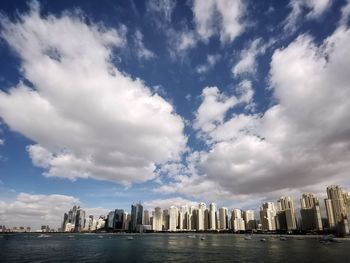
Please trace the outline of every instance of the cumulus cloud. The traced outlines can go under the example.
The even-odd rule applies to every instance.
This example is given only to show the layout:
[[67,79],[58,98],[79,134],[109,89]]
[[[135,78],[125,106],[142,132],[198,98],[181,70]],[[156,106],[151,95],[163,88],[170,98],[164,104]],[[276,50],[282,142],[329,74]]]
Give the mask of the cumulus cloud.
[[148,60],[156,57],[154,53],[145,47],[143,41],[143,34],[138,30],[137,30],[134,37],[135,50],[136,54],[139,59],[143,59]]
[[[307,19],[316,19],[320,18],[327,9],[331,6],[332,2],[332,0],[290,0],[289,5],[291,9],[290,13],[284,22],[284,29],[287,31],[292,30],[290,31],[294,31],[296,30],[299,23],[299,21],[304,14]],[[307,11],[306,13],[304,12]]]
[[25,193],[21,193],[17,195],[16,200],[9,202],[0,201],[0,220],[6,227],[19,226],[30,226],[35,229],[40,229],[40,225],[45,225],[49,223],[51,228],[52,227],[58,228],[62,222],[64,212],[67,212],[74,205],[80,203],[77,198],[70,196],[56,194],[48,195],[36,195]]
[[200,130],[205,133],[209,133],[216,129],[219,126],[223,124],[225,116],[228,110],[242,103],[250,103],[252,99],[254,93],[250,81],[244,80],[237,87],[237,93],[239,93],[238,97],[234,95],[230,96],[221,93],[217,87],[207,87],[203,89],[201,97],[202,97],[202,102],[198,109],[196,113],[196,117],[194,121],[193,126],[195,129]]
[[[57,228],[61,226],[64,213],[69,211],[74,205],[79,205],[80,203],[78,198],[71,196],[57,194],[43,195],[24,193],[19,193],[15,200],[7,202],[0,201],[0,220],[6,227],[21,226],[25,227],[29,226],[33,228],[33,230],[40,229],[40,226],[49,224],[51,228]],[[83,208],[85,211],[87,216],[92,215],[96,217],[107,214],[107,210],[103,208],[98,207],[96,208]]]
[[258,56],[264,54],[267,48],[272,45],[274,41],[270,41],[267,43],[263,43],[263,40],[260,38],[258,38],[253,41],[250,44],[248,48],[244,49],[241,51],[239,60],[232,69],[232,72],[236,77],[245,73],[252,74],[256,73],[257,65],[257,64],[256,60]]
[[175,113],[172,105],[150,89],[139,79],[134,79],[118,70],[111,62],[114,53],[125,44],[125,26],[118,29],[107,28],[100,24],[90,23],[88,26],[80,16],[66,12],[59,16],[49,15],[45,17],[40,15],[40,8],[37,2],[32,2],[30,12],[21,15],[19,20],[14,22],[5,17],[1,18],[1,36],[16,53],[21,62],[21,71],[26,82],[21,82],[6,91],[0,91],[0,117],[11,129],[20,133],[36,143],[26,147],[34,164],[45,169],[45,175],[64,177],[72,179],[92,177],[96,179],[112,181],[125,184],[153,179],[156,165],[179,158],[186,144],[186,138],[183,133],[184,124],[182,118]]
[[197,73],[201,74],[206,73],[211,69],[220,61],[221,57],[221,55],[217,54],[210,54],[208,55],[207,56],[206,63],[198,66],[196,68]]
[[342,16],[341,17],[340,24],[345,25],[346,25],[349,19],[350,13],[350,0],[348,0],[344,6],[342,7],[341,12]]
[[242,19],[245,13],[245,4],[241,1],[217,0],[213,0],[205,1],[195,0],[193,4],[194,21],[196,25],[196,30],[198,34],[202,40],[206,41],[215,34],[219,34],[221,42],[225,42],[227,41],[231,42],[239,35],[243,32],[244,26]]
[[209,150],[195,153],[198,157],[187,161],[188,165],[193,165],[196,172],[192,176],[186,173],[173,179],[171,183],[160,186],[160,190],[171,193],[177,192],[188,195],[193,193],[203,197],[210,195],[214,198],[223,192],[222,198],[243,199],[249,195],[251,199],[275,198],[284,193],[299,194],[303,191],[323,192],[327,185],[337,183],[350,187],[348,176],[350,153],[350,105],[347,100],[350,96],[349,77],[350,53],[348,46],[350,39],[350,31],[347,27],[341,26],[318,46],[309,35],[301,35],[287,47],[275,51],[272,57],[270,75],[270,84],[277,103],[262,114],[237,113],[227,118],[223,118],[228,110],[235,106],[236,100],[226,96],[222,98],[217,88],[204,88],[203,93],[203,100],[198,110],[195,122],[198,127],[206,127],[200,132],[206,132],[212,141]]

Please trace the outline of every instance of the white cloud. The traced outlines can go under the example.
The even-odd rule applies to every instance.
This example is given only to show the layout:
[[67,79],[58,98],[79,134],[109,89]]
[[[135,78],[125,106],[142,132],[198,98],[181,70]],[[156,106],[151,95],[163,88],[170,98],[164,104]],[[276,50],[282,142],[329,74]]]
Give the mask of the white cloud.
[[[146,6],[147,10],[151,13],[151,18],[154,12],[159,19],[159,15],[161,15],[162,19],[162,21],[164,21],[168,23],[171,23],[172,19],[172,15],[173,11],[176,6],[176,1],[172,0],[149,0],[151,1],[147,1],[147,5]],[[157,23],[161,23],[160,21]]]
[[350,12],[350,0],[348,0],[344,6],[342,7],[341,12],[342,15],[340,20],[340,24],[345,25],[346,25],[349,20]]
[[5,140],[0,138],[0,145],[4,145],[5,144]]
[[56,194],[48,195],[36,195],[25,193],[21,193],[17,195],[16,200],[9,202],[0,201],[0,220],[6,227],[19,226],[30,226],[35,229],[40,229],[40,226],[49,224],[50,226],[55,228],[59,227],[63,219],[63,214],[73,207],[72,206],[80,202],[77,198],[70,196]]
[[154,53],[145,47],[143,43],[143,34],[138,30],[137,30],[134,37],[135,47],[136,54],[139,59],[143,59],[148,60],[156,57]]
[[348,173],[350,166],[350,105],[347,99],[350,97],[349,78],[350,52],[348,45],[350,38],[350,30],[342,25],[320,45],[316,45],[311,37],[307,35],[300,36],[286,48],[275,51],[271,61],[270,79],[273,93],[277,104],[271,107],[263,114],[234,114],[228,118],[224,118],[230,108],[235,106],[237,100],[231,100],[227,97],[221,98],[217,88],[204,88],[203,93],[203,101],[198,110],[196,122],[199,127],[204,126],[209,138],[212,143],[208,151],[195,154],[200,157],[185,162],[187,166],[193,165],[195,172],[188,173],[184,172],[159,188],[159,192],[176,193],[197,197],[210,196],[213,200],[228,199],[237,200],[246,198],[249,194],[250,199],[263,200],[274,198],[283,193],[299,194],[304,191],[313,191],[323,194],[328,184],[340,184],[350,188]]
[[[15,200],[11,200],[7,202],[0,201],[0,220],[6,227],[21,226],[29,226],[33,228],[33,230],[40,229],[40,225],[48,225],[52,228],[57,228],[61,226],[64,213],[68,212],[74,205],[79,205],[80,203],[78,198],[71,196],[57,194],[43,195],[24,193],[19,193]],[[81,207],[86,211],[86,216],[91,215],[95,217],[106,214],[108,210],[100,207],[94,208],[87,208]]]
[[258,38],[251,42],[249,47],[245,49],[242,50],[240,55],[240,59],[236,65],[232,68],[232,72],[236,77],[245,73],[253,74],[256,73],[257,65],[257,64],[256,60],[259,55],[264,54],[267,48],[272,45],[274,41],[268,41],[270,42],[264,44],[261,38]]
[[292,9],[290,13],[284,22],[284,27],[285,31],[295,31],[300,21],[299,21],[302,17],[303,14],[305,14],[305,10],[307,10],[306,17],[308,19],[319,19],[327,9],[331,6],[332,2],[332,0],[290,0],[289,5],[290,8]]
[[229,96],[221,93],[217,87],[207,87],[203,89],[202,94],[202,102],[198,109],[196,113],[196,117],[193,124],[194,128],[208,134],[215,130],[219,126],[223,124],[225,116],[228,110],[236,106],[236,105],[245,104],[251,105],[254,92],[251,86],[251,82],[247,80],[244,80],[237,86],[236,91],[239,96],[237,97],[233,95]]
[[232,108],[234,106],[238,103],[238,99],[234,96],[229,97],[223,94],[220,94],[218,87],[205,87],[202,92],[202,96],[203,100],[196,114],[196,118],[194,121],[193,127],[196,129],[200,129],[206,132],[213,130],[217,125],[222,123],[224,119],[224,116],[228,109]]
[[205,64],[202,64],[196,67],[196,69],[197,73],[202,74],[207,72],[211,69],[220,61],[221,57],[221,55],[217,54],[209,54],[208,56],[207,54],[207,59]]
[[196,30],[198,34],[203,41],[208,41],[209,38],[216,34],[220,35],[220,40],[223,42],[229,41],[231,42],[239,35],[243,32],[244,26],[242,19],[245,12],[245,6],[242,1],[216,0],[210,0],[206,1],[194,0],[193,7],[194,19],[196,26]]
[[184,122],[175,112],[171,104],[150,90],[140,79],[133,79],[118,70],[110,61],[113,55],[112,49],[125,45],[125,26],[118,31],[94,24],[86,25],[81,18],[67,12],[58,17],[51,15],[44,18],[40,16],[38,2],[32,2],[30,12],[22,15],[20,21],[12,22],[3,17],[1,21],[3,29],[0,35],[19,56],[24,77],[34,85],[33,89],[21,83],[5,92],[0,91],[0,117],[13,130],[19,132],[37,143],[27,148],[34,164],[44,168],[46,176],[66,177],[71,179],[89,177],[121,183],[141,182],[152,179],[156,176],[154,170],[156,165],[178,158],[186,145],[186,139],[183,134]]

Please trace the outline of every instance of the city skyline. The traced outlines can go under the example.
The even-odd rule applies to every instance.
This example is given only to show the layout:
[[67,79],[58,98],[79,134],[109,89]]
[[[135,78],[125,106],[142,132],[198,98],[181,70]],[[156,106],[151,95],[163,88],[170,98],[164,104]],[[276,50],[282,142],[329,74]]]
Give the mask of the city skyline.
[[[324,225],[318,213],[329,215],[333,226],[342,218],[345,208],[334,197],[340,196],[338,189],[324,189],[332,184],[350,189],[349,173],[350,169],[350,57],[349,0],[308,1],[304,0],[273,1],[213,0],[175,1],[171,0],[133,1],[81,1],[15,0],[0,2],[0,225],[30,226],[34,229],[48,224],[54,228],[61,224],[63,212],[79,206],[84,208],[85,215],[105,215],[117,208],[121,210],[113,216],[118,219],[134,202],[141,201],[144,208],[167,207],[172,217],[183,210],[182,206],[202,203],[196,220],[200,229],[214,228],[213,221],[222,206],[221,222],[227,215],[236,229],[242,229],[244,220],[253,216],[233,209],[254,210],[256,217],[261,204],[272,201],[274,205],[266,203],[263,213],[265,226],[294,229],[298,220],[291,211],[302,209],[300,215],[310,228],[320,228]],[[278,225],[273,220],[275,210],[280,211]],[[168,227],[175,229],[175,222],[171,219]],[[133,224],[134,230],[139,224],[139,217]],[[135,213],[141,213],[140,207],[134,206]],[[207,223],[201,218],[212,218]]]

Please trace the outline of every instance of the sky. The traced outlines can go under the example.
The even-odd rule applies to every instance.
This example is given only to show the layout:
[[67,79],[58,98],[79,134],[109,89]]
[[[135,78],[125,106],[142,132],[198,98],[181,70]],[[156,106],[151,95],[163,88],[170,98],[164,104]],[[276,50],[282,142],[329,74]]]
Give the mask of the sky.
[[58,227],[65,212],[76,204],[84,208],[89,214],[100,215],[117,208],[129,211],[132,203],[141,201],[146,208],[213,202],[229,208],[258,209],[262,202],[275,200],[282,195],[292,195],[297,206],[302,193],[313,192],[323,199],[327,185],[337,184],[350,189],[350,47],[350,31],[349,27],[350,1],[340,0],[231,1],[227,0],[187,1],[158,0],[144,1],[15,1],[0,2],[0,223],[7,226],[22,225],[36,228],[43,224]]

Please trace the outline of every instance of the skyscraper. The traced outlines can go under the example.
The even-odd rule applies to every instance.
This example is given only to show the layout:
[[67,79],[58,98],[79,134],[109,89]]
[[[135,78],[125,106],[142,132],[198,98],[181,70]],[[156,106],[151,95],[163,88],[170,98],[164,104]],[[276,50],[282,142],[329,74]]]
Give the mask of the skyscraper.
[[140,231],[140,226],[142,225],[143,219],[143,206],[139,203],[137,204],[133,204],[131,207],[131,231],[136,232]]
[[297,229],[297,225],[294,208],[294,204],[292,198],[290,197],[281,197],[278,201],[277,203],[278,207],[278,217],[279,229],[288,231]]
[[114,218],[114,229],[117,230],[123,230],[123,227],[125,223],[124,210],[122,209],[117,209],[113,212],[115,213]]
[[110,211],[107,218],[107,226],[109,230],[113,230],[114,229],[115,221],[115,211]]
[[154,212],[152,225],[152,229],[155,231],[162,231],[163,229],[163,212],[161,208],[160,207],[156,207]]
[[215,203],[211,203],[209,207],[209,229],[211,230],[215,230],[217,228],[216,223],[217,222],[216,215],[216,205]]
[[174,206],[171,206],[169,210],[169,231],[177,231],[178,221],[178,208]]
[[255,218],[254,211],[252,210],[247,210],[243,212],[243,218],[245,222],[245,229],[248,230],[252,230],[257,228],[257,226]]
[[167,210],[163,210],[163,230],[169,230],[169,211]]
[[235,232],[240,231],[244,231],[245,229],[245,223],[242,217],[242,211],[239,209],[233,209],[232,214],[231,221],[232,219],[232,228]]
[[275,231],[276,229],[276,216],[277,212],[274,203],[270,202],[265,202],[260,209],[260,218],[263,230],[271,231]]
[[204,225],[205,221],[203,220],[205,220],[205,216],[206,204],[204,203],[199,203],[198,207],[197,218],[197,230],[203,230],[205,229]]
[[327,195],[328,197],[325,201],[327,215],[329,223],[329,227],[334,230],[339,234],[343,235],[345,234],[349,234],[349,229],[348,214],[350,210],[349,207],[349,194],[340,187],[341,186],[334,185],[327,187]]
[[321,231],[322,229],[322,222],[320,209],[319,202],[318,198],[312,193],[305,193],[307,194],[303,194],[301,200],[300,198],[301,209],[302,229],[306,231],[308,230],[317,231]]
[[226,207],[222,207],[220,208],[219,209],[219,224],[218,228],[221,230],[227,230],[228,228],[228,209]]
[[150,215],[148,210],[144,210],[143,223],[145,225],[150,225]]

